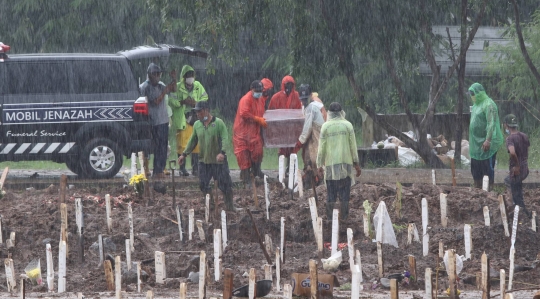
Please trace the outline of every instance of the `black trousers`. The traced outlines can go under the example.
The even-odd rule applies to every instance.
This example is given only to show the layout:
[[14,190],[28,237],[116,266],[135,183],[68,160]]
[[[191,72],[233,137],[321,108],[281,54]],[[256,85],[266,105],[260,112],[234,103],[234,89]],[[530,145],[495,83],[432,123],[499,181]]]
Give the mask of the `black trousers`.
[[327,195],[328,193],[327,200],[329,202],[335,202],[339,194],[340,202],[348,202],[350,197],[351,178],[347,176],[347,178],[339,180],[326,180],[327,190]]
[[199,176],[200,190],[206,194],[211,192],[210,181],[213,177],[217,181],[218,187],[221,191],[225,193],[232,190],[232,180],[230,176],[227,159],[226,158],[222,164],[206,164],[199,161]]

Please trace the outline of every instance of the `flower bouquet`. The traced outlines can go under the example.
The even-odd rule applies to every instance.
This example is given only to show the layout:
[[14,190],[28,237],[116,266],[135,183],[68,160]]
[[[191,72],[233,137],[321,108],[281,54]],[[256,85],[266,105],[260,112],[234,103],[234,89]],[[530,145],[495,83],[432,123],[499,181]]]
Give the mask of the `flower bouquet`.
[[147,180],[144,174],[140,174],[132,176],[129,182],[129,185],[134,186],[135,192],[140,196],[142,196],[144,191],[144,181],[148,181]]

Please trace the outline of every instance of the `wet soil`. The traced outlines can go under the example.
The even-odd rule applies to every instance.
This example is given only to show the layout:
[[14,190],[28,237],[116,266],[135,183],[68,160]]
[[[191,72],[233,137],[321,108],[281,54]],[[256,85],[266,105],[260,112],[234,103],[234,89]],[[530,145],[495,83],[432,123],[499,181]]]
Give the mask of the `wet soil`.
[[[488,254],[493,275],[492,288],[499,290],[498,269],[505,269],[508,277],[510,237],[505,237],[496,193],[462,187],[440,186],[417,184],[402,188],[401,212],[396,209],[396,184],[357,184],[352,187],[349,218],[340,223],[339,243],[347,243],[347,227],[354,231],[354,246],[361,251],[364,289],[369,294],[387,294],[387,290],[377,284],[378,273],[376,243],[364,236],[363,221],[363,201],[368,200],[375,210],[381,201],[385,202],[395,230],[399,248],[383,244],[385,275],[409,270],[408,255],[415,255],[417,265],[417,282],[401,285],[401,291],[421,290],[424,286],[424,269],[430,267],[435,274],[439,262],[439,241],[443,242],[445,249],[455,249],[459,255],[465,255],[464,224],[471,224],[473,242],[472,259],[465,261],[458,288],[466,293],[476,290],[476,275],[480,270],[480,258],[483,252]],[[144,261],[142,268],[147,274],[142,285],[143,291],[152,290],[158,293],[177,292],[180,282],[187,282],[188,272],[197,272],[199,267],[198,252],[206,250],[209,276],[208,291],[217,294],[222,290],[222,282],[213,282],[213,229],[221,227],[221,218],[217,215],[223,208],[223,195],[219,193],[216,208],[211,211],[210,221],[204,225],[206,240],[201,241],[196,228],[192,241],[180,242],[176,214],[172,206],[172,195],[170,186],[165,195],[155,192],[148,198],[139,197],[131,187],[124,188],[119,184],[104,188],[67,189],[68,233],[67,291],[93,293],[106,291],[104,272],[94,245],[100,234],[112,241],[116,248],[108,248],[106,253],[112,256],[120,256],[125,261],[125,240],[129,238],[129,230],[127,204],[132,203],[134,219],[135,249],[131,256],[132,261]],[[235,288],[249,283],[246,273],[253,267],[259,279],[264,277],[263,265],[267,263],[246,208],[250,208],[262,238],[267,233],[273,241],[274,248],[279,245],[281,216],[286,218],[285,262],[281,267],[281,287],[290,281],[291,274],[309,272],[308,264],[310,259],[319,259],[307,200],[314,194],[308,189],[301,199],[296,193],[293,198],[277,184],[270,186],[270,219],[266,219],[266,210],[254,206],[252,189],[235,188],[235,204],[245,210],[227,213],[228,245],[223,253],[222,266],[233,271]],[[45,189],[24,191],[8,191],[1,200],[0,213],[2,217],[3,241],[12,232],[16,232],[16,245],[8,251],[4,244],[1,249],[2,257],[12,256],[17,277],[31,260],[40,258],[42,275],[45,280],[46,270],[45,245],[51,243],[56,272],[60,231],[59,190],[56,186]],[[522,214],[517,229],[515,264],[514,289],[531,288],[540,284],[540,234],[531,230],[531,221]],[[180,207],[187,232],[188,209],[194,209],[196,220],[205,220],[203,197],[196,187],[183,185],[182,190],[176,190],[175,198]],[[421,242],[407,243],[407,225],[413,221],[421,234],[421,198],[428,200],[430,247],[428,256],[423,256]],[[84,210],[84,262],[79,261],[74,198],[82,198]],[[323,219],[323,242],[331,242],[331,223],[325,216],[326,189],[324,185],[317,187],[318,213]],[[352,280],[348,264],[348,251],[345,246],[342,263],[335,274],[342,287],[341,292],[336,288],[336,296],[347,296],[347,284]],[[155,284],[154,251],[166,252],[167,279],[164,284]],[[525,200],[530,211],[540,211],[540,189],[526,189]],[[448,209],[448,227],[441,226],[439,197],[441,192],[447,193]],[[107,233],[104,194],[110,194],[113,205],[112,214],[113,226],[112,233]],[[122,289],[130,294],[137,291],[135,276],[125,273]],[[438,269],[438,292],[448,287],[447,275],[443,268]],[[30,292],[47,294],[47,285],[30,285],[26,288]],[[483,206],[490,207],[491,227],[484,226]],[[257,192],[260,206],[264,208],[264,189],[259,185]],[[196,283],[188,282],[188,292],[195,294],[198,288]],[[0,287],[5,288],[5,273],[0,270]],[[508,216],[509,228],[512,233],[512,216]],[[331,253],[326,247],[323,256],[328,257]],[[273,262],[276,256],[271,251],[270,256]],[[327,273],[320,266],[319,273]]]

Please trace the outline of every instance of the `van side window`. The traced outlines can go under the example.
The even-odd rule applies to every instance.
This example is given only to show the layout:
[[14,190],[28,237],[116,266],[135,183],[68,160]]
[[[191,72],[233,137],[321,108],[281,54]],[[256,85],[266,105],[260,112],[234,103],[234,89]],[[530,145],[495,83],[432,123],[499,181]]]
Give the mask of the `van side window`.
[[88,94],[111,93],[123,93],[127,92],[126,82],[122,67],[118,61],[106,60],[96,61],[98,60],[89,60],[85,61],[73,61],[73,78],[74,94]]
[[66,68],[65,64],[60,62],[41,62],[39,63],[12,63],[6,64],[6,72],[8,84],[8,89],[7,94],[64,94],[69,93],[69,85]]

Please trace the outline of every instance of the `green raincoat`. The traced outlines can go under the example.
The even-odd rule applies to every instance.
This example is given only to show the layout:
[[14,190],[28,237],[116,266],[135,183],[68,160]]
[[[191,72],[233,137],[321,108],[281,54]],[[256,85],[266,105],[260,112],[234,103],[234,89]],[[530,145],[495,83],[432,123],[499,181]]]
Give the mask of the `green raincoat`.
[[172,130],[184,130],[187,124],[186,121],[185,113],[190,111],[191,107],[187,107],[179,102],[182,101],[189,97],[190,97],[197,102],[200,101],[204,101],[208,100],[208,96],[202,84],[198,81],[194,81],[192,90],[188,91],[185,86],[184,79],[185,74],[190,71],[195,71],[192,67],[188,65],[184,65],[181,72],[180,76],[180,80],[177,84],[177,92],[172,94],[169,98],[169,105],[172,109]]
[[[475,101],[472,109],[469,130],[469,149],[470,157],[476,160],[486,160],[493,156],[499,149],[504,141],[499,120],[498,109],[494,102],[486,93],[482,85],[478,83],[473,83],[469,89],[469,91],[475,93]],[[485,151],[481,148],[485,140],[491,140],[490,149]]]

